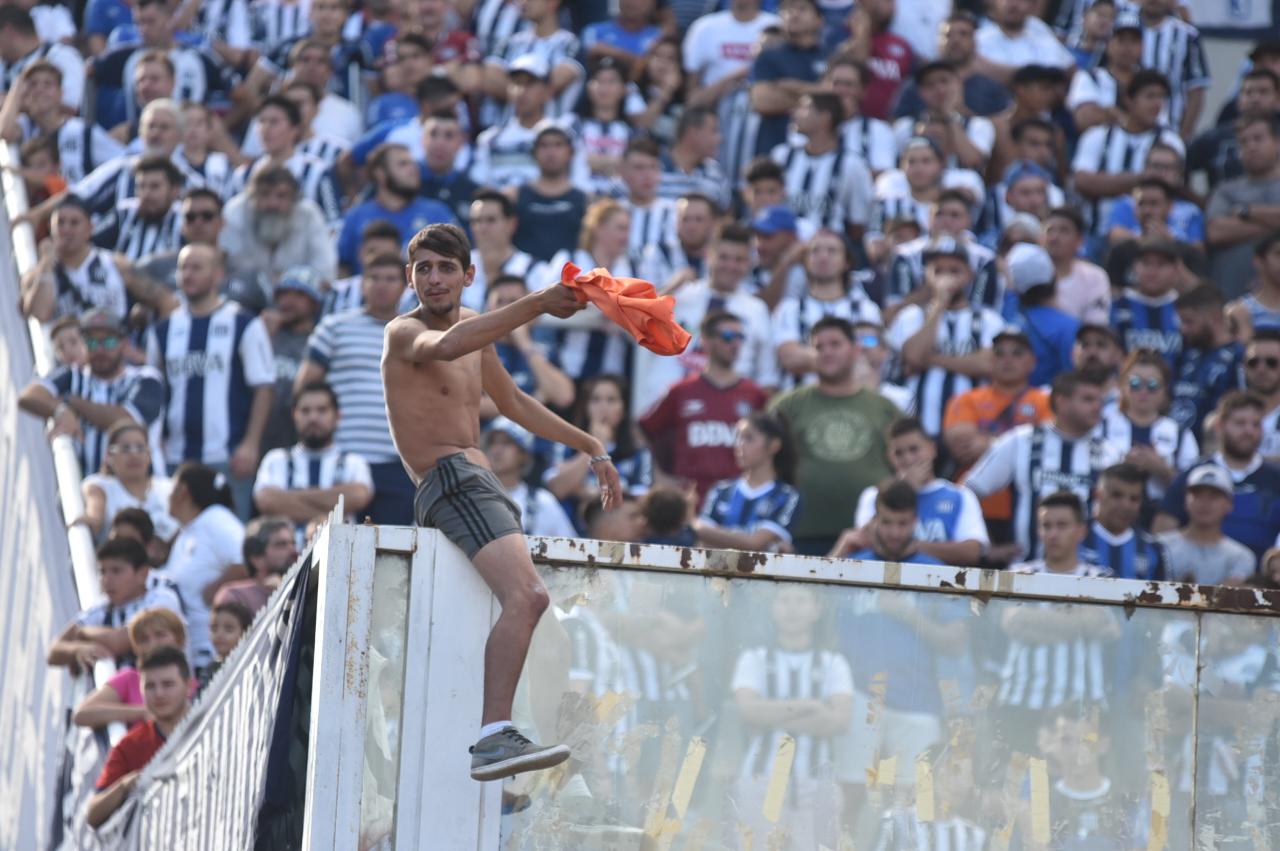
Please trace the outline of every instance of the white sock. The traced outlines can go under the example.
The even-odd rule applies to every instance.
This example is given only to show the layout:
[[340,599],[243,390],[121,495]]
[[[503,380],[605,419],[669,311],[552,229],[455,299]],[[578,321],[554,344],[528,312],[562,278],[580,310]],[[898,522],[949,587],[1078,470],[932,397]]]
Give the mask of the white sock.
[[509,727],[513,727],[512,721],[504,720],[483,725],[478,736],[482,739],[499,732]]

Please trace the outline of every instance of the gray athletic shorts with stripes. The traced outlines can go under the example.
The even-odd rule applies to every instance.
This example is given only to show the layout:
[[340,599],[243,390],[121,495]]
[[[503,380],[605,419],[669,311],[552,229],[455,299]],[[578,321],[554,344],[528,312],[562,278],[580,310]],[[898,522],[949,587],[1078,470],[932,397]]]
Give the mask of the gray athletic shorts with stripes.
[[510,499],[500,482],[491,471],[474,463],[463,453],[454,453],[439,460],[436,465],[423,479],[414,496],[414,517],[417,525],[439,529],[471,558],[487,544],[503,536],[522,532],[519,507]]

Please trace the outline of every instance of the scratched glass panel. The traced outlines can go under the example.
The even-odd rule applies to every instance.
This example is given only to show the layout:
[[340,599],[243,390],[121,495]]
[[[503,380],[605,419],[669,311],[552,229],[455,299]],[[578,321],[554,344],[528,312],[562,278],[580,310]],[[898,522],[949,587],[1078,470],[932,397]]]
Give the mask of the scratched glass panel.
[[409,587],[409,560],[398,554],[378,555],[375,561],[369,639],[366,721],[361,809],[360,849],[392,848],[392,831],[400,746],[399,742],[402,718]]
[[1187,635],[1171,634],[1167,642],[1170,659],[1169,688],[1189,690],[1198,667],[1197,739],[1195,749],[1186,748],[1177,781],[1180,788],[1195,784],[1195,831],[1201,847],[1220,849],[1280,849],[1280,673],[1278,669],[1276,619],[1222,614],[1204,614],[1201,621],[1198,666],[1194,657],[1195,641]]
[[949,594],[647,572],[564,568],[543,571],[556,606],[536,635],[518,699],[517,720],[541,740],[570,743],[575,757],[557,770],[516,777],[503,788],[502,849],[918,849],[1083,849],[1190,848],[1191,808],[1177,786],[1177,765],[1192,729],[1191,693],[1167,687],[1161,643],[1165,634],[1197,629],[1193,614],[1080,603],[992,600]]

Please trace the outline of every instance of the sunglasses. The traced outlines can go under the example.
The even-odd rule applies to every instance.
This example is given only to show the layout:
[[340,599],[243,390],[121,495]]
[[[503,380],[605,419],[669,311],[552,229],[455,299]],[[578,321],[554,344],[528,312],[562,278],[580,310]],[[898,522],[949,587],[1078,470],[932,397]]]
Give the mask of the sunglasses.
[[185,215],[185,220],[190,223],[201,222],[209,222],[215,220],[219,214],[215,211],[209,210],[201,210],[199,211],[188,211]]
[[1247,368],[1254,369],[1264,365],[1269,369],[1277,369],[1280,365],[1280,358],[1272,357],[1264,357],[1256,356],[1246,360],[1245,364]]
[[109,454],[116,455],[142,455],[148,453],[148,446],[141,444],[122,444],[110,447]]
[[1163,383],[1160,379],[1154,378],[1143,379],[1137,376],[1131,376],[1128,380],[1128,385],[1131,390],[1135,390],[1145,389],[1151,392],[1155,392],[1163,388]]
[[86,338],[85,343],[86,347],[90,352],[98,349],[113,350],[119,346],[120,342],[120,338],[116,336],[109,336],[101,338]]
[[718,332],[718,338],[725,343],[730,343],[743,341],[745,338],[745,333],[740,331],[723,330]]
[[880,336],[873,334],[866,334],[858,336],[858,342],[861,347],[868,348],[874,348],[880,346]]

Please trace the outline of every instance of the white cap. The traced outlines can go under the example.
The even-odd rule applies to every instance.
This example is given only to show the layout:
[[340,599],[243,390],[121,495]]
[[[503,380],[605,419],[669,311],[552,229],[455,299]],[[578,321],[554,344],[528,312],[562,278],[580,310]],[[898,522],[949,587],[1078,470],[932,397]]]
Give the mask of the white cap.
[[1056,274],[1053,262],[1046,250],[1038,245],[1027,243],[1017,243],[1011,247],[1007,255],[1007,265],[1013,288],[1020,296],[1033,287],[1055,283]]
[[507,69],[508,74],[519,72],[525,72],[541,80],[547,80],[550,75],[550,68],[546,58],[536,53],[524,53],[519,56],[509,63]]
[[1234,496],[1234,484],[1229,473],[1223,468],[1215,464],[1204,464],[1190,471],[1186,485],[1187,489],[1195,487],[1213,487],[1229,496]]

